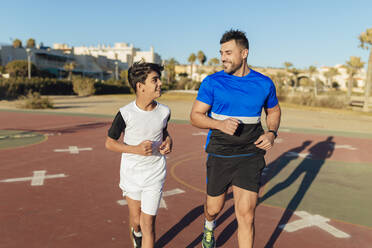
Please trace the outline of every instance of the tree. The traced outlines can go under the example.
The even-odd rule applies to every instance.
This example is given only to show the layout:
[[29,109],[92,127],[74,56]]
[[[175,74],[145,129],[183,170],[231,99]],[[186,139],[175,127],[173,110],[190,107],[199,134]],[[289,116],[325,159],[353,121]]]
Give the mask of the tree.
[[208,65],[212,66],[216,66],[219,65],[220,61],[218,58],[214,57],[215,58],[211,58],[208,63]]
[[193,64],[195,63],[196,59],[196,55],[193,53],[191,53],[188,59],[188,61],[190,64],[191,69],[190,73],[190,77],[192,80],[193,70]]
[[124,83],[124,84],[129,86],[128,77],[128,70],[121,70],[120,73],[120,78]]
[[317,96],[317,80],[313,80],[312,77],[317,71],[317,68],[314,66],[309,66],[308,71],[310,80],[312,80],[314,85],[314,95]]
[[26,46],[28,48],[35,48],[35,44],[36,44],[35,40],[33,38],[29,38],[27,41]]
[[[6,72],[9,73],[10,77],[27,77],[28,73],[28,61],[24,60],[16,60],[9,62],[6,66]],[[31,71],[34,76],[37,74],[37,69],[35,65],[31,63]]]
[[351,97],[353,85],[353,81],[354,77],[358,72],[364,66],[364,62],[362,62],[360,57],[351,56],[349,61],[346,61],[346,63],[344,66],[346,69],[349,76],[348,83],[348,97]]
[[22,48],[22,41],[18,39],[14,39],[16,40],[13,40],[13,47],[16,48]]
[[[290,68],[294,65],[290,62],[285,62],[283,63],[285,68],[287,72],[290,72]],[[289,79],[290,81],[290,78]]]
[[335,76],[340,74],[337,68],[332,67],[328,69],[329,70],[325,72],[322,74],[326,77],[327,81],[327,85],[332,87],[333,79]]
[[68,80],[71,80],[72,78],[72,72],[76,67],[76,62],[73,61],[69,63],[65,63],[63,68],[64,68],[65,71],[69,72],[68,76]]
[[207,58],[204,53],[200,50],[199,52],[198,50],[197,57],[197,58],[200,64],[203,65],[204,65],[205,61],[206,63]]
[[176,76],[175,69],[175,65],[176,65],[180,64],[173,58],[170,59],[165,61],[164,69],[165,69],[167,84],[167,88],[170,89],[174,86],[176,82],[175,77]]
[[365,49],[369,49],[370,51],[368,62],[367,77],[366,76],[365,91],[365,98],[363,110],[368,112],[368,102],[370,93],[370,89],[372,84],[372,38],[372,28],[369,28],[359,36],[360,46],[361,48]]

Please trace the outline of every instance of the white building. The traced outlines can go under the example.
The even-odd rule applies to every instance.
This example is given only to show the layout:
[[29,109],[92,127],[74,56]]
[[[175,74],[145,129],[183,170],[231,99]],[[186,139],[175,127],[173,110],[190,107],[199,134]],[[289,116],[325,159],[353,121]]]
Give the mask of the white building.
[[[332,81],[338,83],[340,87],[341,90],[347,90],[348,82],[349,78],[349,74],[347,73],[347,69],[342,65],[341,64],[337,64],[332,68],[336,68],[338,70],[339,74],[334,77]],[[353,77],[355,81],[356,80],[357,84],[357,88],[361,88],[364,87],[365,83],[366,75],[366,70],[363,68]],[[327,83],[327,79],[324,75],[324,73],[330,69],[332,67],[325,66],[321,66],[323,67],[318,68],[318,73],[316,76],[321,80],[326,83]]]
[[95,47],[91,46],[88,47],[84,46],[70,48],[65,44],[54,44],[52,48],[71,52],[77,55],[90,55],[96,57],[103,56],[113,60],[118,60],[123,63],[127,63],[130,65],[134,62],[140,61],[142,59],[147,62],[156,63],[162,63],[161,58],[159,54],[155,53],[152,46],[149,51],[142,51],[139,49],[134,47],[133,44],[128,45],[127,43],[115,43],[113,47],[104,45],[99,45]]

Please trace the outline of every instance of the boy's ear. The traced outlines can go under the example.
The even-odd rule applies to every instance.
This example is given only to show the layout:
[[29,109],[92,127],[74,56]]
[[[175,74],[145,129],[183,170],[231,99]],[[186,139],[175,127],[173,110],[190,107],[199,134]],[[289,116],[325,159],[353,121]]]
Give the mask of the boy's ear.
[[138,82],[136,84],[136,90],[138,93],[141,89],[141,87],[142,83]]

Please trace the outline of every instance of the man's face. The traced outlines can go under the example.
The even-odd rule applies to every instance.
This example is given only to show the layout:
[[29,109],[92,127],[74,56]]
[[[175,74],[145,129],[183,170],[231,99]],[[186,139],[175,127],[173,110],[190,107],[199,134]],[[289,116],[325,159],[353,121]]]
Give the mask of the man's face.
[[231,40],[229,41],[221,44],[220,55],[221,55],[221,59],[223,66],[225,72],[229,74],[234,74],[238,69],[242,67],[243,61],[247,58],[248,54],[248,49],[242,47],[237,44],[235,40]]
[[141,84],[140,82],[139,88],[140,92],[149,97],[154,99],[157,98],[161,96],[161,89],[162,83],[160,79],[160,75],[156,72],[155,71],[151,71],[147,76],[146,80],[145,80],[144,84]]

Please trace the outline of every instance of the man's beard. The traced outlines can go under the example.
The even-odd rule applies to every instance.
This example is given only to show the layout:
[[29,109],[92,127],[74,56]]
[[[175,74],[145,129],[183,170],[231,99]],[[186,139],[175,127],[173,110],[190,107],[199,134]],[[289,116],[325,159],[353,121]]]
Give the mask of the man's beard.
[[236,64],[232,62],[230,62],[226,63],[230,65],[229,67],[225,67],[225,66],[224,64],[224,69],[225,73],[232,75],[233,74],[242,67],[243,63],[237,64]]

